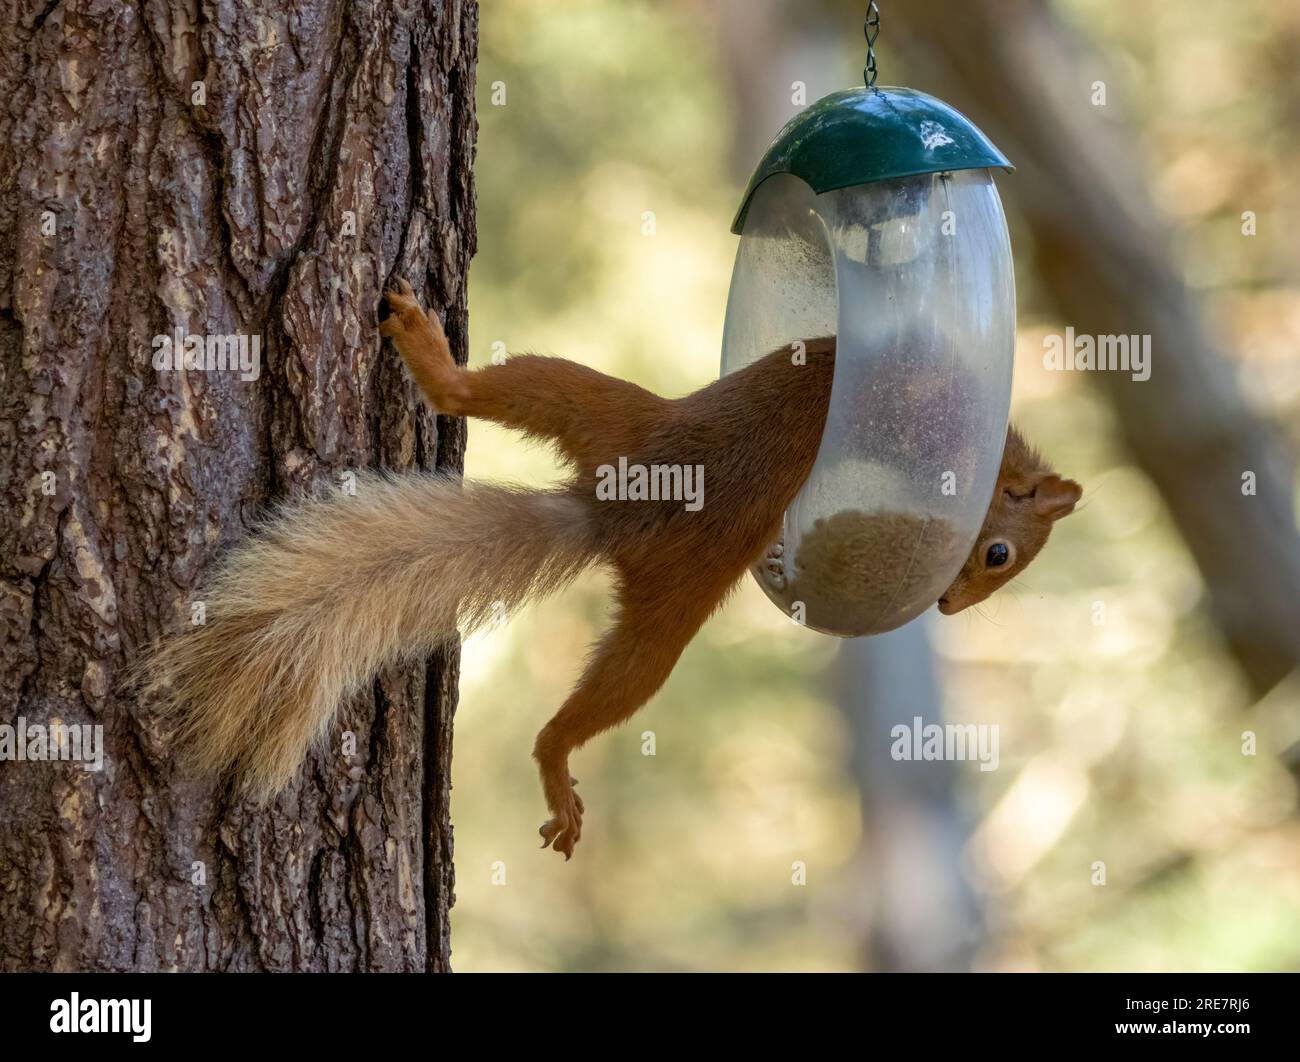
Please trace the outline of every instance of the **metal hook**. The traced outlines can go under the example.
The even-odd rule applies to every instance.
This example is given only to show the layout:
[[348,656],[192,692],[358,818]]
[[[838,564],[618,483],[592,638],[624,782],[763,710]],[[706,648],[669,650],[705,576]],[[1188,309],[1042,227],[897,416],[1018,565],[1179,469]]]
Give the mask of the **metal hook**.
[[879,34],[880,22],[880,13],[875,0],[870,0],[868,9],[864,23],[864,34],[867,45],[867,53],[866,64],[864,68],[864,86],[869,89],[874,88],[877,76],[877,67],[874,49],[874,45]]

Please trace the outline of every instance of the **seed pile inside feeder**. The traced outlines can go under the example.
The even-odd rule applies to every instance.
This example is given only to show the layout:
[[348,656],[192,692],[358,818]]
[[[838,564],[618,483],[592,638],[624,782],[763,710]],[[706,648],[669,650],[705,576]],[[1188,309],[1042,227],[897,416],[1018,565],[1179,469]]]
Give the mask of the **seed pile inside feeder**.
[[804,597],[832,607],[850,608],[856,616],[878,615],[888,608],[911,604],[929,606],[946,588],[934,586],[935,560],[952,558],[965,544],[953,525],[941,518],[910,513],[847,510],[826,518],[819,518],[801,540],[795,560],[791,592],[795,598]]

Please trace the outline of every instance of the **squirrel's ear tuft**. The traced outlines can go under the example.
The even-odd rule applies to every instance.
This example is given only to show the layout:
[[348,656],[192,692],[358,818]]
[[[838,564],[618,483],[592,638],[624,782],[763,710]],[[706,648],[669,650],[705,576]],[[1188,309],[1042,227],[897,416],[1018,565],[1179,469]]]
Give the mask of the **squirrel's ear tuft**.
[[1038,483],[1034,492],[1034,507],[1037,514],[1054,521],[1071,513],[1082,494],[1082,487],[1076,481],[1063,479],[1057,475],[1048,475]]

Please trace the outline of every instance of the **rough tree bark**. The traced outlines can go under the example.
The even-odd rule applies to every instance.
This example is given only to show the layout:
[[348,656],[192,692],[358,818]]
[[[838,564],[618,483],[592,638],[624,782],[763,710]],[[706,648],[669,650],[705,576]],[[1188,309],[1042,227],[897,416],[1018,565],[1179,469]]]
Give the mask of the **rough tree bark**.
[[[440,970],[448,967],[452,874],[448,790],[457,654],[450,650],[421,667],[388,672],[345,708],[329,744],[273,806],[260,810],[174,772],[160,721],[122,691],[122,672],[197,594],[208,566],[273,502],[361,468],[459,468],[464,433],[422,409],[394,353],[377,339],[375,306],[390,275],[405,274],[445,318],[453,345],[464,356],[466,270],[474,245],[472,165],[477,8],[471,0],[306,0],[290,5],[209,0],[0,1],[0,330],[0,587],[0,724],[102,724],[107,759],[98,773],[72,763],[0,762],[0,969]],[[243,334],[261,340],[261,374],[252,382],[223,371],[156,372],[152,339],[178,327],[202,336]],[[343,755],[345,731],[356,735],[356,753]]]

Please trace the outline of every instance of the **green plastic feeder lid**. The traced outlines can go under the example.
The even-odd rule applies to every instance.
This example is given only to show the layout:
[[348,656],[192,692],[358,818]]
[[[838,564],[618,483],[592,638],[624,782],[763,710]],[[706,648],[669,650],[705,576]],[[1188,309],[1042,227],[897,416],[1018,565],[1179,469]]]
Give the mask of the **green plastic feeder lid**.
[[908,88],[855,88],[826,96],[789,121],[764,154],[749,183],[731,231],[741,235],[753,193],[763,181],[774,174],[789,173],[803,180],[818,194],[837,189],[927,173],[1000,167],[1012,171],[1013,165],[967,117],[939,99]]

